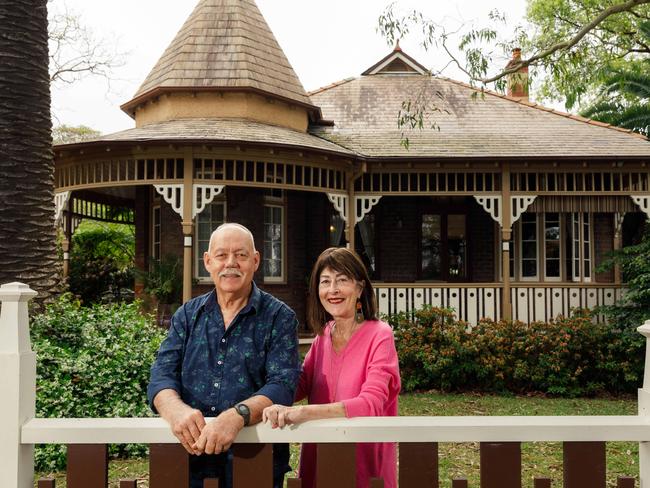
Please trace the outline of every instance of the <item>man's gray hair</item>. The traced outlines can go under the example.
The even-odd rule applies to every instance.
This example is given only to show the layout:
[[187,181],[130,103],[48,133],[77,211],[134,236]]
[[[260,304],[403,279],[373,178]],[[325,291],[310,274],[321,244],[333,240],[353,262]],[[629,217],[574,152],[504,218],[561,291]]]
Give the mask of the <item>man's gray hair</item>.
[[217,233],[223,230],[232,229],[236,229],[246,234],[249,238],[254,252],[257,252],[255,245],[254,238],[252,232],[246,227],[240,224],[232,222],[228,222],[222,224],[215,229],[212,233],[210,238],[208,252],[212,251],[211,250],[212,244]]

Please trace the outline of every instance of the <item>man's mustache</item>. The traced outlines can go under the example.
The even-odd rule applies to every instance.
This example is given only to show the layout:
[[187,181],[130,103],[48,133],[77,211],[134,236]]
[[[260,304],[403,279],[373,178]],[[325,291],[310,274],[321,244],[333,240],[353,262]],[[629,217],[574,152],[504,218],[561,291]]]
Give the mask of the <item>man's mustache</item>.
[[233,275],[237,277],[242,277],[243,273],[239,270],[234,268],[227,268],[218,273],[218,277],[228,276],[232,276]]

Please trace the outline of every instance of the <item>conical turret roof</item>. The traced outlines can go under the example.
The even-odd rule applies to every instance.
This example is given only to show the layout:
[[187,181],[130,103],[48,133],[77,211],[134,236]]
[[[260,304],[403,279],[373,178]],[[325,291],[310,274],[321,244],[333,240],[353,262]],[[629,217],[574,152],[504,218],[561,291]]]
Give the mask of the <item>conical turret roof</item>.
[[184,89],[251,89],[303,105],[313,106],[311,101],[257,6],[253,0],[200,0],[192,13],[140,87],[132,100],[121,107],[130,114],[138,104],[160,92]]

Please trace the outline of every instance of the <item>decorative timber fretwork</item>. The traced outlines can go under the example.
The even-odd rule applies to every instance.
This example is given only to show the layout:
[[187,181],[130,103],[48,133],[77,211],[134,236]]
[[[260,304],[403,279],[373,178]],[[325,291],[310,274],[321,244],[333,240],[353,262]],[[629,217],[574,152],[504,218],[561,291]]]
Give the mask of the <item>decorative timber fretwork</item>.
[[381,199],[381,196],[373,197],[357,196],[359,197],[355,197],[356,209],[356,216],[355,225],[363,220],[363,219]]
[[641,210],[650,218],[650,195],[630,195],[635,204],[638,205]]
[[533,202],[536,198],[536,195],[530,196],[511,196],[511,224],[514,224]]
[[202,212],[205,207],[213,201],[215,197],[219,195],[223,190],[225,186],[223,185],[205,185],[193,184],[193,202],[192,219]]
[[57,166],[55,173],[55,188],[60,189],[75,189],[138,184],[149,184],[157,182],[176,180],[182,181],[184,173],[183,158],[158,158],[146,159],[126,158],[124,159],[102,159],[87,161],[80,161],[74,164]]
[[339,214],[344,222],[348,224],[348,204],[347,206],[348,196],[346,195],[328,193],[327,196],[330,201],[334,206],[335,209]]
[[369,172],[362,175],[355,181],[355,193],[371,195],[386,195],[390,194],[413,195],[473,195],[478,192],[496,192],[501,190],[501,173],[450,171],[402,171]]
[[67,207],[68,203],[71,193],[70,191],[65,191],[63,192],[55,193],[54,200],[55,198],[55,226],[58,225],[63,214],[64,209]]
[[175,184],[173,185],[154,185],[155,189],[180,217],[183,218],[183,211],[184,207],[183,202],[183,198],[184,188],[182,184]]
[[320,165],[304,162],[278,162],[251,160],[200,158],[194,158],[194,179],[206,183],[255,187],[287,189],[289,190],[342,192],[347,190],[345,169],[331,165]]
[[75,192],[71,199],[68,209],[64,211],[64,215],[71,211],[72,225],[72,233],[78,226],[82,219],[124,224],[135,224],[133,206],[125,200],[102,195],[96,195],[97,200],[90,199],[94,197],[88,193],[80,192],[81,197]]
[[70,230],[66,227],[68,226],[67,211],[64,211],[64,217],[62,220],[63,226],[63,230],[66,235],[73,235],[76,230],[79,226],[83,220],[83,217],[74,214],[70,220]]
[[580,193],[584,195],[610,193],[628,194],[632,192],[645,192],[650,191],[650,173],[637,171],[610,171],[605,170],[601,171],[569,172],[539,172],[523,172],[511,174],[511,192],[533,192],[538,195],[553,194]]
[[474,197],[484,210],[489,213],[492,218],[501,226],[502,224],[502,196],[484,196],[474,195]]

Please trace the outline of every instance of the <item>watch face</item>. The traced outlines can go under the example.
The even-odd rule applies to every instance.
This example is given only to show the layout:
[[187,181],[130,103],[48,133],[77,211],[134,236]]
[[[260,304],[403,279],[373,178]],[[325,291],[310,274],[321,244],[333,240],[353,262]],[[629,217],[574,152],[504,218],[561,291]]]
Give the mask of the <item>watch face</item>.
[[243,417],[245,426],[248,426],[250,421],[250,411],[249,407],[245,404],[244,403],[240,403],[235,405],[235,410]]

